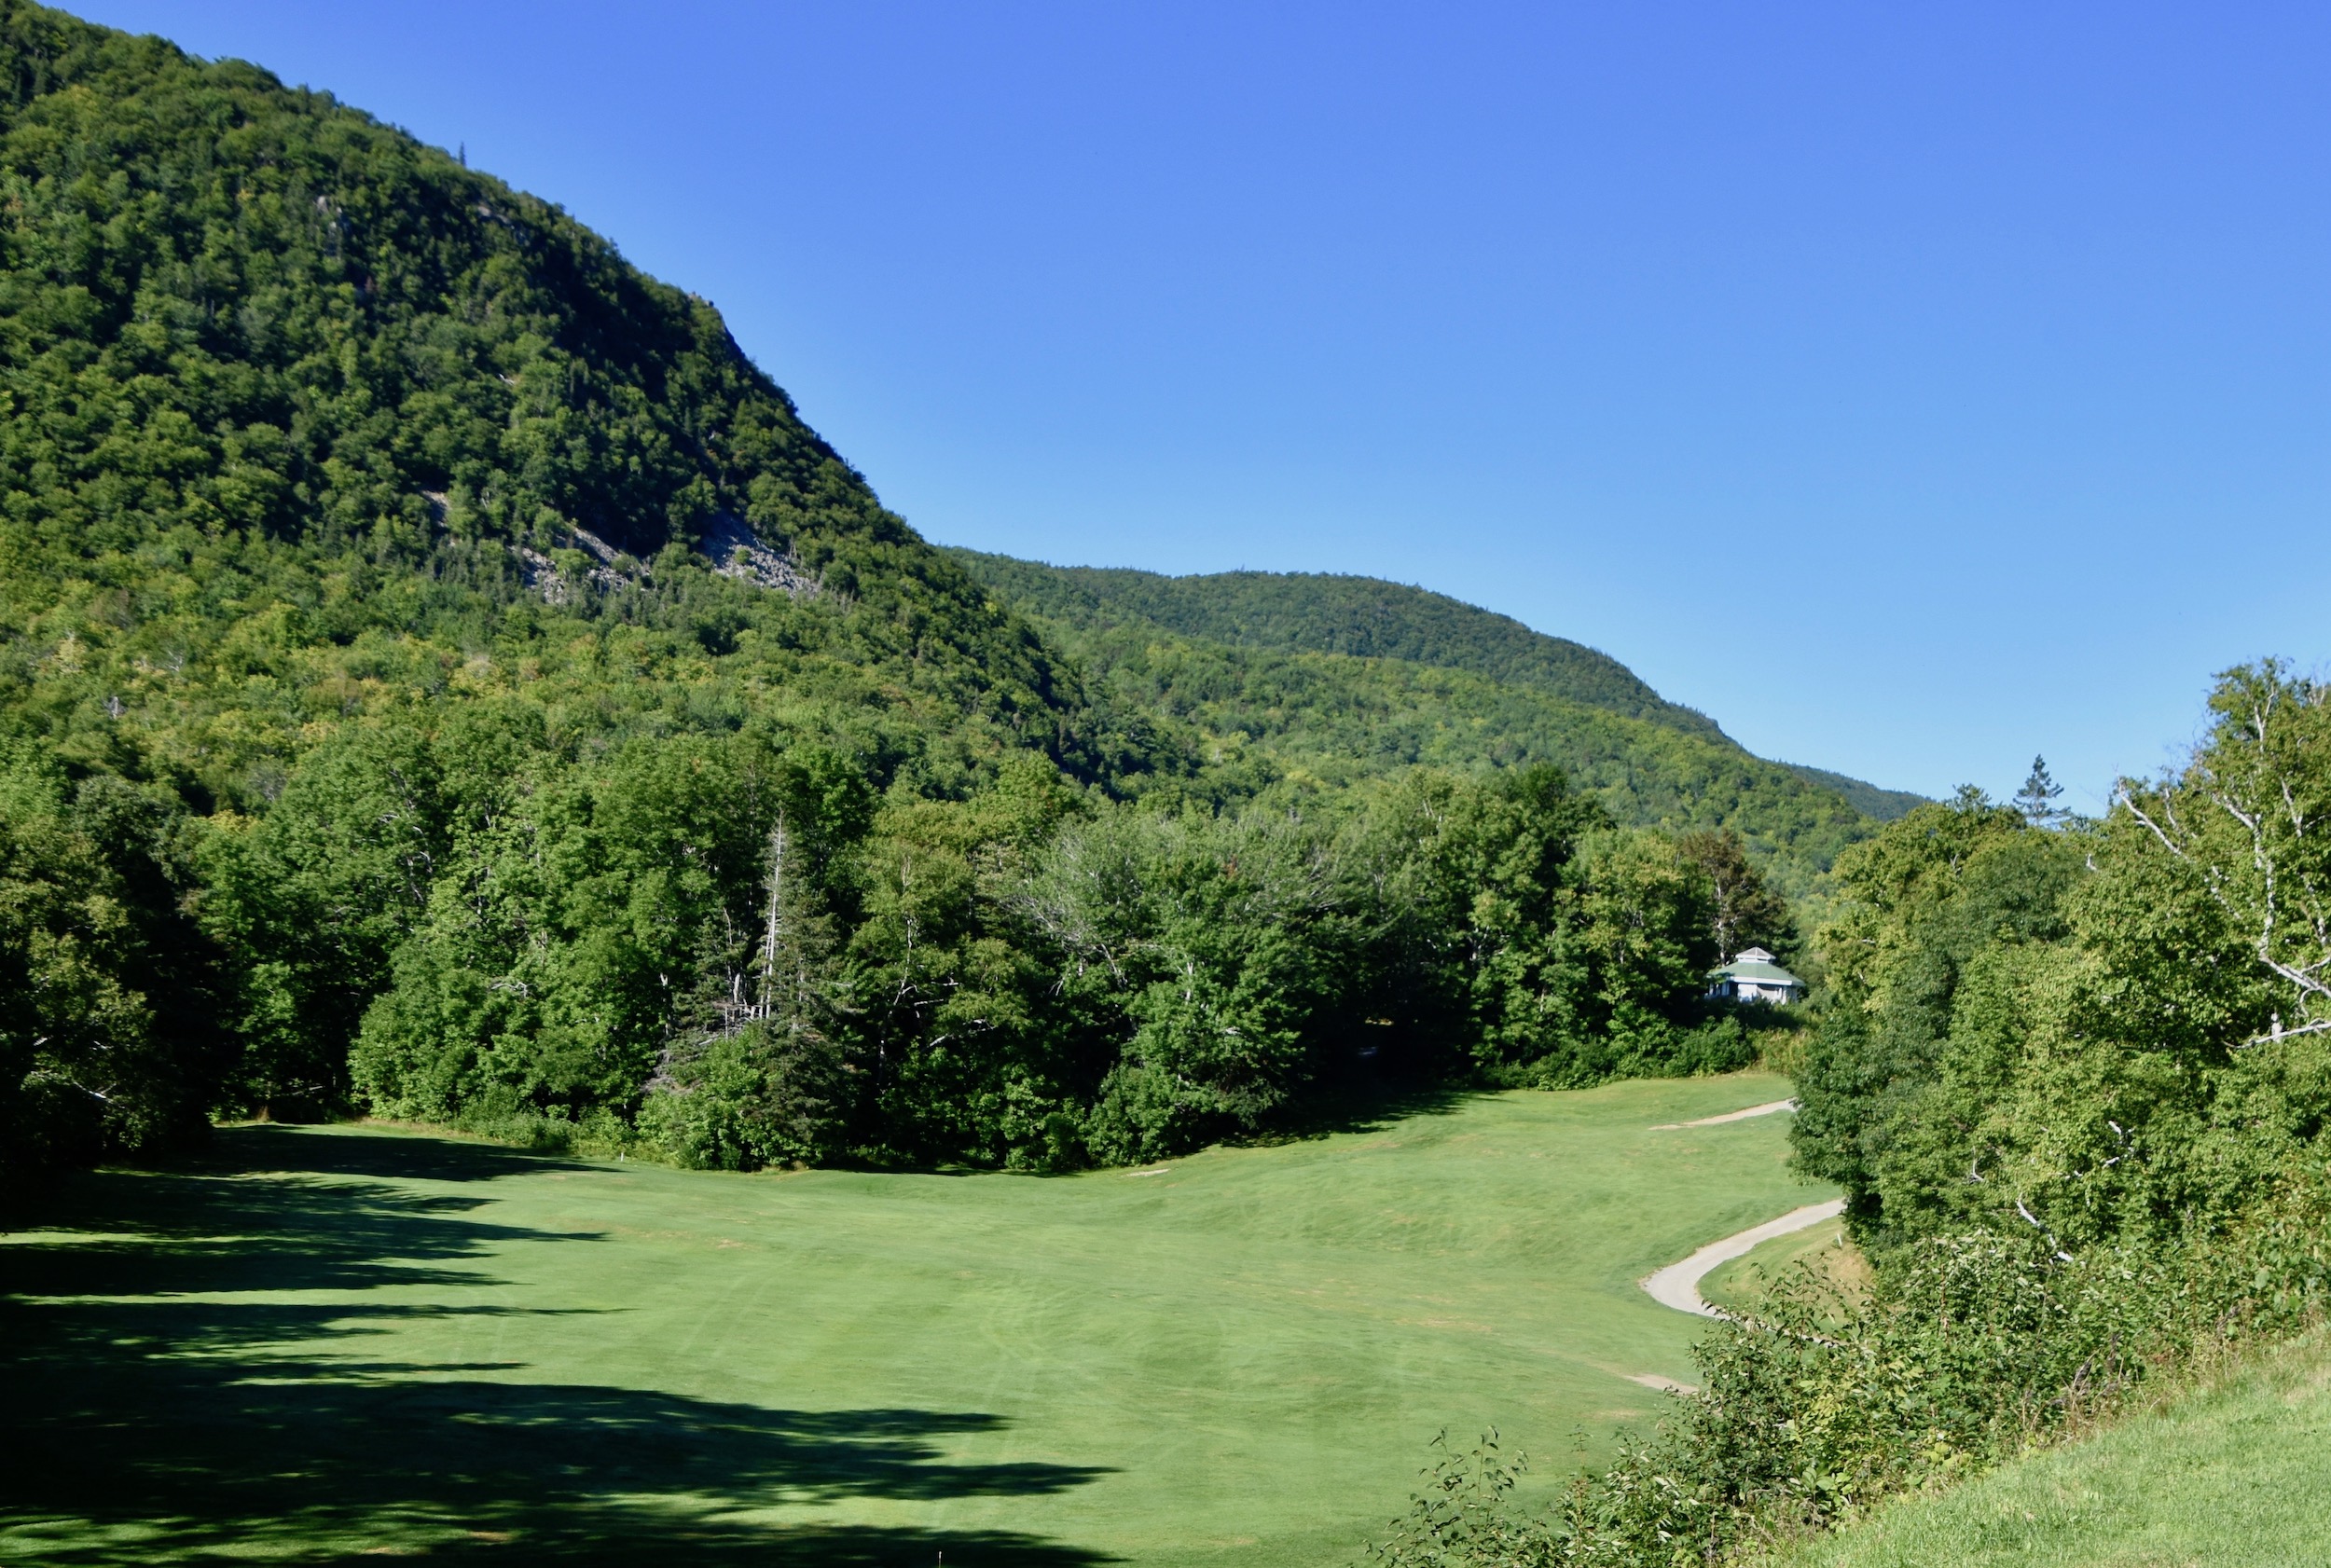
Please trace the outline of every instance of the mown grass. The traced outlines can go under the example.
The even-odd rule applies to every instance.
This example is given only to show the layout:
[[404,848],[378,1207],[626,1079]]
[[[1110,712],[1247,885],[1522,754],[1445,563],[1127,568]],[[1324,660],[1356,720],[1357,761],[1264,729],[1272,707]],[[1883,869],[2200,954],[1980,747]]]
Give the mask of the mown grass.
[[2021,1459],[1956,1490],[1894,1505],[1869,1521],[1785,1555],[1773,1568],[2318,1568],[2331,1561],[2331,1505],[2324,1487],[2331,1472],[2331,1345],[2321,1336],[2252,1358],[2237,1374],[2111,1426],[2090,1438]]
[[1328,1563],[1345,1561],[1403,1504],[1436,1430],[1468,1440],[1488,1424],[1537,1457],[1540,1490],[1661,1404],[1631,1373],[1689,1379],[1695,1321],[1648,1301],[1635,1279],[1707,1241],[1823,1195],[1786,1174],[1780,1117],[1676,1134],[1648,1128],[1774,1098],[1785,1087],[1756,1075],[1457,1098],[1425,1112],[1276,1148],[1214,1150],[1158,1169],[1056,1178],[821,1172],[738,1176],[573,1159],[381,1129],[235,1128],[200,1164],[83,1177],[0,1245],[7,1400],[0,1403],[0,1561],[84,1564],[488,1554],[498,1561],[817,1563]]

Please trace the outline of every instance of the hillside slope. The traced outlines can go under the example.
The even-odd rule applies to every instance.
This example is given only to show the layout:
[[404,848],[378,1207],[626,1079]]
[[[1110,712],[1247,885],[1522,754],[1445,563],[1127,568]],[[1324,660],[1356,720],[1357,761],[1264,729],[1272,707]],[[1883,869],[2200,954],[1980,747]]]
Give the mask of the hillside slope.
[[1349,1081],[1562,1083],[1740,1066],[1753,1045],[1700,1004],[1719,933],[1714,875],[1657,835],[1624,831],[1553,768],[1469,766],[1557,755],[1635,823],[1740,815],[1811,868],[1858,821],[1841,801],[1752,762],[1716,735],[1424,663],[1233,648],[1137,628],[1146,664],[1064,652],[887,510],[697,298],[645,277],[570,217],[319,93],[12,0],[0,7],[0,1172],[47,1169],[198,1138],[219,1110],[307,1117],[350,1109],[727,1167],[850,1162],[1057,1168],[1139,1161],[1307,1123]]
[[1880,823],[1897,819],[1929,800],[1911,791],[1890,790],[1825,769],[1796,763],[1782,763],[1791,771],[1817,787],[1830,790],[1844,797],[1855,809]]
[[1073,653],[1107,710],[1194,726],[1197,749],[1217,780],[1338,788],[1419,763],[1457,769],[1555,763],[1624,823],[1673,831],[1728,828],[1741,834],[1792,894],[1805,894],[1841,849],[1867,832],[1872,823],[1839,786],[1855,782],[1754,758],[1702,716],[1666,703],[1617,661],[1448,598],[1371,579],[1245,572],[1178,579],[1143,572],[1066,569],[951,548],[945,551],[1008,607],[1041,626],[1048,640]]
[[2031,1456],[1939,1496],[1910,1499],[1780,1560],[1784,1568],[2109,1568],[2138,1564],[2209,1564],[2211,1568],[2310,1568],[2331,1560],[2331,1511],[2322,1501],[2322,1478],[2331,1466],[2331,1356],[2319,1340],[2269,1355],[2222,1386],[2197,1392],[2081,1442]]
[[1516,620],[1425,589],[1357,575],[1244,571],[1176,577],[1135,570],[1054,566],[951,547],[945,552],[1005,600],[1033,614],[1080,632],[1099,632],[1134,623],[1160,627],[1195,640],[1270,652],[1338,653],[1467,671],[1499,682],[1538,689],[1566,699],[1712,738],[1723,734],[1708,716],[1666,701],[1619,661],[1586,646],[1535,631]]
[[0,230],[0,723],[76,761],[174,784],[217,805],[262,807],[294,759],[332,731],[462,687],[478,694],[556,691],[596,726],[628,727],[641,711],[780,686],[836,712],[908,712],[905,729],[975,727],[996,743],[1064,746],[1076,699],[1040,641],[909,530],[741,354],[710,305],[643,276],[566,214],[357,112],[238,62],[211,62],[28,5],[0,7],[0,165],[11,195]]
[[[1033,632],[913,533],[741,353],[710,305],[642,275],[567,214],[320,93],[291,89],[254,64],[213,61],[11,0],[0,13],[0,1169],[46,1166],[197,1135],[218,1107],[312,1111],[351,1103],[350,1052],[377,1001],[419,994],[410,1028],[468,1071],[496,1115],[630,1114],[672,1038],[704,1013],[728,931],[758,928],[775,791],[793,826],[863,836],[876,800],[959,800],[1017,778],[1042,811],[1068,785],[1145,764],[1138,736],[1096,747],[1074,676]],[[446,948],[411,958],[434,922]]]

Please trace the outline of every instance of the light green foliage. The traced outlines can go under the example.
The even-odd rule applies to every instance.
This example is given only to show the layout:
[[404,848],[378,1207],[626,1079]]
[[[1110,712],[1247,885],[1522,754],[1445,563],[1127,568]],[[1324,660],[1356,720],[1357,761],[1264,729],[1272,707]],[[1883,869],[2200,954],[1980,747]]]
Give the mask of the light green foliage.
[[413,726],[351,728],[309,753],[263,819],[225,813],[213,817],[202,855],[215,893],[208,907],[212,928],[248,957],[242,1028],[247,1044],[240,1089],[256,1106],[322,1109],[343,1099],[347,1091],[346,1051],[366,1005],[389,982],[391,957],[426,915],[439,864],[449,852],[451,807],[437,748]]
[[1975,798],[1916,811],[1841,859],[1838,880],[1847,903],[1823,941],[1834,985],[1804,1076],[1805,1110],[1796,1133],[1806,1167],[1849,1187],[1864,1233],[1878,1245],[1968,1224],[2023,1224],[2064,1245],[2219,1224],[2312,1138],[2331,1103],[2322,980],[2331,961],[2331,863],[2320,840],[2331,773],[2331,732],[2321,690],[2270,664],[2228,673],[2212,699],[2216,723],[2184,772],[2152,785],[2129,784],[2104,821],[2055,833]]
[[1508,1459],[1494,1430],[1466,1451],[1451,1448],[1445,1431],[1433,1444],[1440,1451],[1428,1476],[1427,1489],[1414,1497],[1409,1514],[1393,1521],[1389,1538],[1368,1548],[1371,1560],[1403,1568],[1457,1568],[1479,1563],[1512,1564],[1516,1568],[1548,1568],[1560,1561],[1560,1544],[1513,1508],[1510,1494],[1519,1486],[1527,1468],[1525,1455]]
[[1800,1078],[1802,1106],[1794,1135],[1805,1168],[1844,1184],[1870,1220],[1891,1198],[1888,1223],[1916,1204],[1950,1204],[1973,1187],[1956,1140],[1936,1148],[1931,1136],[1996,1097],[2001,1050],[2021,1053],[2024,1036],[2016,982],[2026,948],[2064,935],[2062,902],[2082,862],[2082,843],[2028,829],[2019,815],[1966,794],[1955,803],[1920,807],[1841,858],[1837,876],[1841,910],[1821,939],[1829,982],[1816,1035]]
[[1421,771],[1379,792],[1346,833],[1343,849],[1353,906],[1377,933],[1377,980],[1365,1013],[1389,1028],[1385,1050],[1471,1056],[1471,1069],[1491,1081],[1571,1087],[1615,1074],[1730,1070],[1755,1059],[1736,1024],[1692,1006],[1712,959],[1710,885],[1662,836],[1613,830],[1598,804],[1569,791],[1558,772],[1539,764],[1497,775],[1484,786]]
[[1654,834],[1617,834],[1591,846],[1579,880],[1577,944],[1587,959],[1596,1034],[1607,1037],[1621,1063],[1648,1066],[1665,1054],[1674,1033],[1675,999],[1701,989],[1717,956],[1713,895],[1702,869],[1678,857],[1672,843]]
[[1799,763],[1784,763],[1788,769],[1808,782],[1836,791],[1859,812],[1878,822],[1890,822],[1930,802],[1927,798],[1910,791],[1888,790],[1828,770]]
[[2316,1323],[2331,1299],[2331,1171],[2319,1165],[2280,1182],[2236,1228],[2173,1247],[2097,1246],[2077,1257],[2058,1255],[2028,1231],[1926,1239],[1900,1249],[1864,1296],[1851,1298],[1807,1276],[1763,1292],[1756,1317],[1719,1324],[1698,1345],[1700,1391],[1683,1399],[1655,1433],[1621,1442],[1616,1461],[1575,1485],[1555,1508],[1538,1512],[1484,1496],[1472,1511],[1496,1515],[1494,1530],[1472,1522],[1467,1533],[1489,1546],[1436,1558],[1409,1536],[1384,1548],[1394,1565],[1445,1561],[1471,1568],[1543,1563],[1607,1564],[1611,1568],[1757,1560],[1761,1547],[1857,1520],[1896,1495],[1947,1487],[2026,1451],[2082,1432],[2125,1410],[2142,1390],[2222,1362],[2231,1347],[2271,1341]]
[[1133,570],[1052,566],[962,549],[945,551],[992,591],[1033,615],[1081,633],[1161,629],[1198,641],[1281,653],[1320,653],[1468,671],[1503,684],[1537,688],[1571,701],[1712,738],[1722,734],[1708,717],[1667,702],[1618,661],[1580,644],[1538,633],[1515,620],[1427,590],[1371,578],[1335,574],[1239,571],[1177,578]]
[[1839,859],[1837,915],[1820,936],[1828,974],[1792,1135],[1800,1167],[1846,1187],[1849,1225],[1877,1266],[1866,1296],[1826,1294],[1814,1280],[1763,1293],[1754,1319],[1717,1327],[1701,1345],[1703,1389],[1528,1534],[1460,1561],[1647,1564],[1731,1561],[1772,1542],[1857,1520],[1894,1495],[1949,1484],[2117,1414],[2140,1389],[2220,1364],[2229,1346],[2270,1341],[2318,1323],[2331,1300],[2331,1174],[2321,1135],[2331,1104],[2321,984],[2331,957],[2323,810],[2331,801],[2331,704],[2323,689],[2269,662],[2223,675],[2211,703],[2215,722],[2185,768],[2150,785],[2127,784],[2105,820],[2054,829],[2043,778],[2020,810],[1994,806],[1975,791],[1913,811]]
[[793,1568],[863,1562],[1051,1568],[1110,1560],[1159,1568],[1303,1568],[1350,1561],[1396,1511],[1440,1428],[1493,1424],[1531,1462],[1522,1501],[1541,1508],[1570,1466],[1666,1402],[1623,1374],[1689,1378],[1695,1321],[1652,1303],[1633,1282],[1697,1245],[1820,1195],[1789,1176],[1778,1118],[1677,1133],[1648,1130],[1776,1098],[1786,1084],[1751,1075],[1474,1095],[1323,1136],[1064,1177],[832,1171],[742,1176],[522,1154],[491,1145],[364,1129],[228,1128],[205,1162],[83,1175],[0,1242],[11,1294],[0,1303],[11,1396],[0,1402],[0,1560],[103,1565],[479,1552],[521,1562],[665,1561]]
[[738,947],[760,930],[758,887],[762,843],[788,805],[797,835],[816,832],[807,760],[751,734],[634,741],[593,763],[510,777],[504,795],[451,833],[415,935],[397,949],[393,983],[367,1014],[352,1062],[360,1089],[389,1114],[421,1117],[556,1113],[577,1121],[595,1108],[627,1105],[654,1073],[664,1038],[702,988],[723,986],[744,958]]
[[1380,1013],[1409,1050],[1467,1052],[1493,1074],[1540,1066],[1550,1041],[1561,1041],[1565,1056],[1587,1031],[1591,980],[1568,903],[1582,842],[1609,821],[1597,805],[1568,793],[1559,775],[1541,767],[1502,776],[1492,788],[1469,788],[1452,776],[1416,772],[1378,792],[1349,835],[1348,855],[1363,902],[1385,935],[1387,956]]
[[1085,1027],[1125,1041],[1098,1091],[1089,1142],[1102,1159],[1136,1162],[1258,1129],[1321,1066],[1330,1028],[1341,1022],[1362,959],[1357,930],[1337,903],[1333,863],[1318,833],[1281,816],[1260,814],[1237,819],[1117,813],[1068,832],[1047,851],[1022,896],[1033,922],[1066,956],[1065,987]]
[[1696,998],[1711,955],[1706,879],[1660,837],[1615,832],[1550,769],[1521,769],[1483,781],[1419,773],[1338,823],[1256,806],[1238,813],[1118,805],[1077,790],[1040,755],[1000,759],[986,786],[954,801],[899,785],[879,795],[860,760],[754,722],[732,733],[639,736],[598,750],[559,747],[531,706],[476,702],[434,735],[395,726],[347,731],[303,757],[271,811],[214,836],[215,924],[251,957],[245,983],[250,1079],[274,1099],[332,1093],[291,1067],[349,1061],[347,1086],[379,1112],[550,1140],[579,1137],[730,1168],[841,1158],[1048,1168],[1144,1160],[1301,1123],[1308,1100],[1352,1080],[1428,1081],[1455,1075],[1544,1085],[1739,1067],[1755,1052],[1726,1019],[1701,1028]]

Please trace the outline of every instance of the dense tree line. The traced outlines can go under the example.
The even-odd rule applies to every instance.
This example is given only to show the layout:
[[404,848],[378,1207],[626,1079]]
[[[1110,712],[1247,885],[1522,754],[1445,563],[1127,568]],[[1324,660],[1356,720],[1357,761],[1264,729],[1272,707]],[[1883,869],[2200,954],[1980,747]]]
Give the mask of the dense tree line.
[[178,801],[100,773],[73,785],[36,752],[11,774],[5,955],[24,982],[12,987],[18,1148],[34,1148],[95,1116],[77,1147],[150,1141],[224,1106],[307,1115],[348,1106],[532,1137],[582,1135],[729,1167],[789,1161],[961,1162],[1030,1168],[1146,1159],[1284,1125],[1342,1075],[1566,1086],[1612,1074],[1734,1067],[1754,1054],[1733,1020],[1702,1018],[1698,998],[1719,928],[1714,879],[1670,839],[1620,829],[1548,767],[1471,777],[1420,770],[1314,818],[1261,801],[1236,810],[1111,801],[1034,750],[1008,753],[959,798],[931,794],[817,736],[761,722],[667,735],[562,736],[540,706],[472,697],[379,723],[348,724],[297,758],[264,813],[192,817]]
[[1620,832],[1549,768],[1469,778],[1421,772],[1317,818],[1262,803],[1235,810],[1110,802],[1031,752],[1004,757],[985,786],[952,800],[886,783],[833,746],[750,722],[733,731],[636,737],[592,755],[557,746],[529,708],[473,703],[428,731],[394,725],[352,730],[307,754],[266,815],[214,828],[202,840],[210,927],[232,936],[249,1096],[324,1106],[354,1097],[391,1116],[653,1142],[693,1162],[744,1166],[786,1161],[966,1162],[1027,1168],[1150,1158],[1285,1124],[1311,1091],[1359,1067],[1398,1079],[1579,1084],[1613,1073],[1735,1066],[1753,1054],[1736,1026],[1696,1016],[1717,928],[1711,879],[1664,838]]
[[0,18],[0,1146],[10,1165],[37,1165],[190,1136],[212,1113],[377,1111],[540,1137],[593,1138],[707,1164],[841,1159],[1050,1167],[1138,1158],[1296,1123],[1345,1078],[1554,1083],[1737,1064],[1750,1045],[1697,1000],[1721,923],[1717,864],[1519,750],[1415,755],[1331,779],[1248,763],[1179,705],[1099,679],[907,530],[739,353],[710,306],[643,277],[569,217],[327,98],[13,2]]
[[2056,825],[2046,788],[2028,789],[2024,810],[1970,797],[1916,812],[1841,859],[1839,875],[1853,902],[1829,942],[1834,996],[1811,1051],[1797,1140],[1805,1168],[1846,1186],[1869,1243],[1885,1249],[1977,1224],[2019,1224],[2069,1249],[2105,1240],[2170,1238],[2219,1229],[2313,1147],[2331,1107],[2331,707],[2324,688],[2272,662],[2228,673],[2211,697],[2212,727],[2183,770],[2160,779],[2126,781],[2103,820]]

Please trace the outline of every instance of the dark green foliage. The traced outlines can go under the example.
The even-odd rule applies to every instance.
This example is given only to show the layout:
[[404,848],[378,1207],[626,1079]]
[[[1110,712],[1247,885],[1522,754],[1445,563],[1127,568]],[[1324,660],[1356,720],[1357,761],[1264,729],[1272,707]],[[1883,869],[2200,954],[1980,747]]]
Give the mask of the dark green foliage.
[[102,775],[72,783],[21,745],[0,750],[0,1171],[86,1161],[108,1148],[181,1141],[203,1126],[214,1086],[227,1066],[228,1041],[220,1026],[221,956],[199,927],[189,907],[195,888],[185,815],[168,796]]
[[1538,688],[1565,699],[1712,738],[1721,738],[1720,729],[1703,714],[1667,702],[1617,660],[1579,644],[1538,633],[1512,619],[1427,590],[1371,578],[1332,574],[1242,571],[1179,578],[1126,569],[1061,568],[960,549],[945,551],[999,597],[1030,614],[1085,634],[1140,626],[1160,628],[1197,640],[1277,653],[1324,653],[1464,670],[1501,683]]
[[1888,790],[1824,769],[1795,763],[1783,763],[1788,770],[1814,786],[1840,793],[1856,811],[1877,822],[1890,822],[1930,802],[1926,798],[1910,791]]
[[2035,756],[2030,774],[2012,802],[2033,826],[2053,826],[2066,819],[2070,813],[2055,804],[2062,793],[2062,787],[2055,783],[2046,765],[2044,757]]
[[1711,931],[1718,960],[1727,961],[1748,947],[1763,947],[1786,964],[1800,961],[1800,940],[1788,902],[1771,887],[1735,831],[1702,831],[1682,834],[1677,841],[1677,854],[1706,875],[1711,892]]

